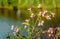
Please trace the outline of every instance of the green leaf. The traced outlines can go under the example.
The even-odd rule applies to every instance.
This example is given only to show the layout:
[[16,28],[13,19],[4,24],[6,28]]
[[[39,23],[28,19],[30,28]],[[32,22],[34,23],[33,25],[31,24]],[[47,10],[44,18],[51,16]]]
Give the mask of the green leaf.
[[30,24],[26,22],[21,23],[28,26],[30,26]]

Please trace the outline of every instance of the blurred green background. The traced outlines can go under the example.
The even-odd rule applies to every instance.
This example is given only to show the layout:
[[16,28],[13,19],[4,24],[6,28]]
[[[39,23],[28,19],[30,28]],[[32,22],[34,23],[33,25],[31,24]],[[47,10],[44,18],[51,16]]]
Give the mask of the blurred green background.
[[[31,7],[33,8],[33,12],[36,13],[38,13],[39,9],[37,9],[38,4],[42,4],[42,9],[47,9],[49,11],[55,12],[56,13],[55,18],[51,18],[53,19],[49,21],[46,20],[46,24],[48,24],[50,26],[59,26],[60,24],[60,0],[0,0],[0,16],[2,16],[14,19],[15,20],[21,20],[19,21],[23,20],[22,21],[29,18],[29,13],[27,9]],[[20,16],[18,18],[17,14],[17,10],[20,10],[20,15],[19,13]]]

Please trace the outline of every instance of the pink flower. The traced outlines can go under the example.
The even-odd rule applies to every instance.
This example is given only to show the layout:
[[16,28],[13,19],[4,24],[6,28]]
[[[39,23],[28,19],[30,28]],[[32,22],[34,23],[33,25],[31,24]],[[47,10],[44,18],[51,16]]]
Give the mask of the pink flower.
[[51,30],[51,33],[53,33],[53,30]]
[[41,26],[41,23],[39,21],[38,26]]
[[19,32],[19,28],[18,29],[17,27],[16,32]]
[[33,9],[29,8],[27,9],[30,11]]
[[51,33],[53,33],[53,28],[49,28]]
[[15,26],[13,31],[17,33],[18,31],[19,33],[19,29],[18,26]]
[[49,30],[53,30],[53,28],[49,28]]
[[42,21],[38,23],[38,26],[43,26],[44,21]]
[[48,32],[53,33],[53,28],[49,28],[48,31]]
[[55,14],[55,13],[51,13],[51,14],[54,18]]
[[42,26],[43,26],[43,23],[39,24]]
[[37,7],[40,8],[43,6],[40,4],[39,3]]
[[44,17],[44,13],[42,13],[42,17]]
[[51,35],[52,34],[49,34],[49,38]]
[[48,34],[49,33],[52,31],[48,30]]
[[43,13],[45,14],[49,11],[46,10],[45,9]]
[[45,10],[44,10],[42,14],[42,17],[44,17],[44,15],[49,11]]
[[24,21],[29,22],[29,20],[27,19]]
[[51,20],[50,16],[46,15],[48,16],[45,16],[46,19]]
[[30,17],[33,18],[34,18],[34,14],[32,13]]

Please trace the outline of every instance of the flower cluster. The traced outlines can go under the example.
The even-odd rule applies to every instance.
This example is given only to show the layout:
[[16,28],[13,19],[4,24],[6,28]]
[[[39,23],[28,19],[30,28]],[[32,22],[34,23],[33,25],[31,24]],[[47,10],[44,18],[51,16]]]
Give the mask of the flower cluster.
[[46,31],[50,34],[48,34],[49,37],[52,36],[53,32],[54,34],[53,28],[50,28]]
[[34,18],[34,13],[33,13],[29,16],[32,18]]
[[[30,15],[29,16],[30,18],[25,20],[25,22],[21,23],[25,25],[24,27],[27,31],[28,29],[28,35],[30,35],[29,31],[30,32],[31,30],[31,33],[36,32],[34,31],[38,31],[35,33],[39,34],[40,32],[40,29],[38,29],[39,26],[43,26],[44,24],[44,19],[50,20],[52,19],[50,18],[55,16],[55,13],[47,10],[48,9],[41,10],[39,9],[42,9],[42,5],[40,4],[38,4],[37,9],[40,11],[35,14],[33,11],[33,8],[28,8],[27,10],[29,11]],[[52,28],[49,28],[48,33],[53,33]],[[46,33],[44,31],[41,33]],[[51,34],[48,35],[51,36]],[[39,32],[39,33],[38,33],[38,32]]]
[[16,33],[20,32],[19,31],[19,30],[18,26],[16,26],[12,25],[11,28],[12,31],[13,29],[13,33],[16,37]]
[[48,33],[53,33],[53,28],[49,28],[48,31]]
[[42,5],[40,4],[39,3],[37,7],[39,8],[42,8]]
[[[40,19],[39,20],[43,19],[41,18],[43,17],[47,19],[47,20],[51,20],[52,19],[50,18],[55,16],[55,13],[47,10],[45,10],[47,9],[43,10],[38,13],[36,14],[38,14],[37,19],[39,16]],[[30,13],[30,18],[34,18],[36,15],[32,12],[32,8],[28,8],[28,9]],[[41,20],[38,24],[38,26],[43,26],[44,22],[44,19],[42,22]],[[41,4],[40,4],[39,3],[37,7],[38,9],[43,7],[42,6]]]
[[42,19],[42,21],[38,23],[38,26],[43,26],[44,21]]

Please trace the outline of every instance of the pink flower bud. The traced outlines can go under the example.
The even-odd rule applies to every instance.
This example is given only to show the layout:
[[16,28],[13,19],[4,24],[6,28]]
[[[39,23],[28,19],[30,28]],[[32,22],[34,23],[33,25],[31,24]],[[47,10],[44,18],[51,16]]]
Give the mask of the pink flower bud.
[[44,13],[42,13],[42,17],[44,17]]
[[33,9],[29,8],[27,9],[30,11]]
[[50,32],[53,33],[53,30]]
[[52,34],[49,34],[49,38],[51,35]]
[[42,14],[42,17],[44,17],[44,15],[49,11],[45,10],[44,10]]
[[34,14],[32,13],[30,17],[33,18],[34,18]]
[[39,22],[38,25],[39,26],[42,24]]
[[50,16],[47,15],[45,18],[48,20],[51,20]]
[[48,34],[49,33],[52,31],[48,30]]
[[49,30],[53,30],[53,28],[49,28]]
[[45,14],[49,11],[46,10],[45,9],[43,13]]
[[19,32],[19,29],[17,27],[16,32]]
[[40,8],[43,6],[40,4],[39,3],[37,7]]
[[43,23],[41,23],[41,26],[43,26]]
[[44,21],[40,22],[39,21],[38,26],[43,26]]

